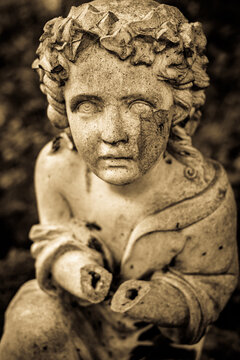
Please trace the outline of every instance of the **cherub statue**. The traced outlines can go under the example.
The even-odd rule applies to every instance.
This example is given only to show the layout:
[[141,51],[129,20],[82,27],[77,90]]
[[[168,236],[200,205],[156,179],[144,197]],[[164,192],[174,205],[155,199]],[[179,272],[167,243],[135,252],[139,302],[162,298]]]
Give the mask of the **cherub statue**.
[[[236,214],[234,198],[224,170],[219,163],[205,158],[192,145],[191,138],[199,122],[209,80],[206,71],[207,58],[204,54],[206,39],[199,23],[189,23],[178,9],[149,0],[98,0],[73,8],[66,18],[56,18],[46,23],[33,66],[40,75],[41,89],[48,99],[48,117],[57,128],[64,129],[63,133],[44,147],[38,158],[36,168],[36,191],[40,222],[31,229],[30,236],[34,243],[31,250],[36,262],[36,279],[24,284],[7,309],[5,327],[0,353],[1,360],[30,359],[106,360],[153,359],[149,353],[137,355],[134,351],[139,345],[149,345],[150,350],[167,339],[175,344],[195,344],[202,338],[208,325],[215,321],[236,286],[238,269],[236,242]],[[158,331],[146,341],[143,335],[152,328]]]

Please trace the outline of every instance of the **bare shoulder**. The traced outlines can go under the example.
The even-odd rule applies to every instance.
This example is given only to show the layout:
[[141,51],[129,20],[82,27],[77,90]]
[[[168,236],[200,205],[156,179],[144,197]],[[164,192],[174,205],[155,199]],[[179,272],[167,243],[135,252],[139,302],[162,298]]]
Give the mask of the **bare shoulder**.
[[66,134],[62,133],[47,144],[43,148],[40,152],[37,159],[35,171],[35,175],[36,181],[38,181],[38,177],[45,178],[48,183],[53,183],[57,186],[61,182],[67,182],[70,178],[73,179],[76,174],[81,169],[83,162],[74,148],[72,143],[68,138]]
[[71,142],[65,134],[61,134],[43,147],[38,157],[35,170],[35,186],[39,217],[41,223],[57,223],[69,220],[71,216],[71,210],[70,205],[66,199],[65,200],[64,192],[68,191],[74,185],[74,181],[78,181],[83,162],[78,154],[74,149]]

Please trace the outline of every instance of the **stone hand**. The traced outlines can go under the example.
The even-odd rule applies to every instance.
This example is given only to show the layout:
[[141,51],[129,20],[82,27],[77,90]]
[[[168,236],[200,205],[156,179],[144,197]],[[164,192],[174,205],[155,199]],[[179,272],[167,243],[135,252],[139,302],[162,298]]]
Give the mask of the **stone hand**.
[[104,268],[98,258],[92,256],[92,253],[87,251],[85,252],[78,250],[71,250],[58,257],[55,261],[52,267],[52,273],[54,281],[64,289],[73,295],[86,302],[87,304],[92,303],[99,303],[107,296],[112,279],[112,274]]

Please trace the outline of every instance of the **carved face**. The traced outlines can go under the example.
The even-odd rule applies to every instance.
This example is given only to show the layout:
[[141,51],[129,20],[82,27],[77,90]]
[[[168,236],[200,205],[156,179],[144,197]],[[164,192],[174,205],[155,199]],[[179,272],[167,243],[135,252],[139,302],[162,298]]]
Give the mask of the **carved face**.
[[154,66],[148,67],[144,65],[132,66],[128,60],[122,61],[115,56],[100,48],[96,45],[89,48],[80,55],[76,63],[70,65],[70,75],[65,87],[65,98],[68,118],[71,131],[77,149],[91,170],[103,180],[111,184],[122,185],[131,183],[142,176],[160,160],[167,144],[172,117],[173,99],[171,89],[165,82],[157,80],[157,70]]

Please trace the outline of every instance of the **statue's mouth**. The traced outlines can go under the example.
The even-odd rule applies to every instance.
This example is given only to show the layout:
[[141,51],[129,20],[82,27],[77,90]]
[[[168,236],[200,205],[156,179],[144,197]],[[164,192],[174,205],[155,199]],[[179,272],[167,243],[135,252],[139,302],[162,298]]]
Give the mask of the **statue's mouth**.
[[127,168],[130,161],[133,161],[133,157],[128,156],[112,155],[106,155],[108,156],[103,156],[99,158],[99,160],[104,162],[104,166],[105,166],[108,168]]
[[112,160],[110,159],[117,160],[133,160],[133,157],[129,156],[113,155],[106,155],[108,156],[104,156],[100,157],[100,159],[107,160]]

